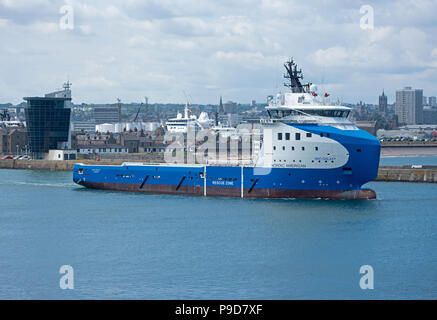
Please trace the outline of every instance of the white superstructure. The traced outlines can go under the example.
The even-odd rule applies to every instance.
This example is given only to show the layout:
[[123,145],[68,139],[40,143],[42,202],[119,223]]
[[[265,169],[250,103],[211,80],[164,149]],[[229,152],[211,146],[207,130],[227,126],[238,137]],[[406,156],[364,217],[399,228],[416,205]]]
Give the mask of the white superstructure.
[[[349,151],[338,141],[331,138],[332,129],[349,130],[360,130],[348,118],[351,109],[345,106],[331,105],[329,96],[326,92],[320,98],[316,87],[310,84],[301,85],[298,78],[291,68],[290,77],[298,82],[290,84],[292,91],[284,94],[279,93],[274,97],[270,97],[267,109],[270,118],[263,121],[263,144],[257,162],[257,166],[270,167],[279,167],[325,169],[337,168],[345,165],[349,159]],[[316,126],[318,133],[313,133],[307,129]]]
[[196,115],[192,115],[190,111],[190,107],[187,103],[184,110],[184,114],[178,113],[176,118],[171,118],[166,122],[167,130],[173,133],[187,133],[187,129],[189,125],[192,125],[196,131],[208,128],[213,125],[213,120],[209,119],[207,112],[202,112],[198,119]]

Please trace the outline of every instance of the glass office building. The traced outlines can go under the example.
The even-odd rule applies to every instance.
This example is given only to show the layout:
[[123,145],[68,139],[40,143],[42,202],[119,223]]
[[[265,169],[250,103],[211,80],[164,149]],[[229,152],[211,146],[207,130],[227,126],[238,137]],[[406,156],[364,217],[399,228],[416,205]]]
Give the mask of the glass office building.
[[60,143],[69,141],[69,135],[70,117],[71,109],[65,107],[72,99],[69,97],[49,97],[26,97],[23,99],[27,101],[27,106],[25,109],[26,122],[29,146],[34,158],[40,159],[51,149],[58,149]]

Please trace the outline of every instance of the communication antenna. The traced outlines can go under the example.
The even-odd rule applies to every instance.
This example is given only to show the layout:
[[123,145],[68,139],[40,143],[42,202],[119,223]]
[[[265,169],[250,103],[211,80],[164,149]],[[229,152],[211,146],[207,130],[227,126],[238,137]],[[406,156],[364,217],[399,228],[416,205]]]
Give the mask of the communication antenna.
[[64,90],[70,90],[72,84],[68,79],[66,83],[65,81],[63,85]]

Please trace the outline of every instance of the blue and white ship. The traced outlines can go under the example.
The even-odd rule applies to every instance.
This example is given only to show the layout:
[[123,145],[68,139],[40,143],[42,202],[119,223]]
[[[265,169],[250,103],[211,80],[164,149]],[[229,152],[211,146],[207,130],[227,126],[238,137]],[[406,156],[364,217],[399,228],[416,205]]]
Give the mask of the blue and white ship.
[[319,198],[342,199],[376,199],[376,194],[372,189],[361,188],[364,184],[377,178],[381,146],[377,138],[359,128],[348,119],[351,108],[330,104],[326,93],[320,98],[311,82],[302,86],[300,80],[303,78],[292,59],[284,65],[287,71],[285,78],[290,82],[285,85],[292,91],[271,98],[267,107],[269,119],[261,121],[263,129],[263,142],[257,158],[252,164],[226,165],[198,164],[159,164],[125,163],[121,165],[95,165],[75,164],[73,171],[73,181],[88,188],[152,193],[183,194],[206,196],[221,196],[251,198]]

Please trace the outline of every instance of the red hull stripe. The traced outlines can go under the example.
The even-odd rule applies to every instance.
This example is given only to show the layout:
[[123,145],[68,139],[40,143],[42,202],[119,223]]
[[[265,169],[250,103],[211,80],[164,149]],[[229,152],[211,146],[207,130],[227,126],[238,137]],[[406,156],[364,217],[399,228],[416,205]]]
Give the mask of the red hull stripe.
[[[303,190],[281,189],[275,189],[255,188],[251,190],[248,188],[244,188],[243,195],[244,198],[314,198],[337,199],[356,199],[367,200],[376,198],[376,194],[373,190],[367,189],[343,191],[339,190]],[[87,182],[83,182],[79,183],[89,188],[111,190],[149,193],[166,194],[185,194],[202,196],[204,193],[203,186],[180,186],[177,190],[177,186],[171,185],[159,185],[145,184],[141,189],[141,184],[113,183]],[[207,187],[206,194],[208,196],[241,197],[241,188],[219,187]]]

